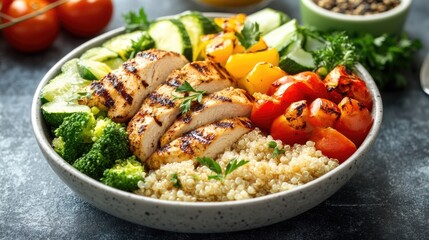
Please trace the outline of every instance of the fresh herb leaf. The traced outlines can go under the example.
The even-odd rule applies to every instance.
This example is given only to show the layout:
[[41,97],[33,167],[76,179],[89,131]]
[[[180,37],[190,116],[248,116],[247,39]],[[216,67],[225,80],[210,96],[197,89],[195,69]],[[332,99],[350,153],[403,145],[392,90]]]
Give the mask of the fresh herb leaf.
[[268,145],[268,147],[273,149],[273,151],[272,158],[276,158],[278,155],[286,153],[285,152],[285,150],[281,150],[277,147],[277,143],[274,141],[270,141]]
[[217,162],[211,158],[207,157],[203,157],[201,158],[197,157],[197,161],[202,165],[206,166],[216,174],[208,176],[208,179],[222,180],[228,175],[239,167],[240,167],[248,163],[250,161],[242,160],[238,162],[237,163],[237,158],[230,161],[227,165],[223,175],[220,165]]
[[203,158],[197,157],[197,161],[202,165],[207,166],[209,169],[218,174],[222,174],[222,170],[220,166],[216,161],[211,158],[207,157],[201,157]]
[[359,58],[360,54],[356,51],[356,47],[351,39],[347,36],[345,32],[336,32],[329,34],[324,34],[323,38],[325,44],[324,48],[319,49],[312,52],[317,69],[324,68],[329,72],[339,65],[345,65],[348,69],[352,69],[357,62],[359,62]]
[[261,36],[261,32],[259,30],[259,25],[256,23],[250,23],[246,22],[239,34],[238,32],[235,34],[241,45],[247,49],[254,45],[255,44],[259,41]]
[[179,178],[178,177],[177,173],[174,173],[170,179],[170,180],[173,184],[174,187],[180,189],[182,186]]
[[240,160],[242,161],[237,162],[237,158],[236,160],[235,158],[229,162],[226,167],[224,176],[226,177],[228,175],[239,167],[240,167],[248,163],[250,161],[244,160]]
[[181,93],[185,93],[185,95],[181,97],[182,96],[175,96],[174,95],[173,100],[182,100],[182,101],[179,106],[182,114],[186,113],[190,110],[192,102],[197,101],[195,102],[201,103],[203,95],[207,92],[205,91],[198,91],[193,88],[189,83],[189,82],[185,81],[183,84],[178,87],[175,91]]
[[134,58],[138,52],[152,48],[155,46],[155,42],[154,41],[147,32],[143,32],[141,36],[138,41],[131,40],[132,42],[131,50],[129,53],[128,58]]
[[128,13],[123,15],[126,27],[126,32],[131,32],[137,30],[147,30],[149,27],[151,22],[148,19],[144,9],[140,8],[138,13],[132,12],[132,11]]

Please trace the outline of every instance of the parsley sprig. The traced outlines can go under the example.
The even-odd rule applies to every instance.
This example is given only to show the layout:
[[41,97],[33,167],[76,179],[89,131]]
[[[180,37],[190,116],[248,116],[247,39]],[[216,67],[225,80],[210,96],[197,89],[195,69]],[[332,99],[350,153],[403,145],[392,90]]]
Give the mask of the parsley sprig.
[[255,44],[259,41],[261,36],[261,32],[259,30],[259,25],[256,23],[245,23],[245,24],[242,29],[241,32],[235,34],[241,45],[247,49],[254,45]]
[[227,165],[224,172],[222,172],[221,166],[214,160],[212,158],[206,157],[197,157],[197,161],[202,165],[206,166],[216,174],[208,176],[208,179],[223,180],[231,173],[237,169],[238,168],[248,163],[250,161],[245,160],[241,160],[239,161],[235,158],[230,161]]
[[174,187],[180,189],[182,187],[179,177],[178,179],[178,175],[179,174],[175,173],[171,176],[170,180],[173,184]]
[[273,151],[272,158],[276,158],[278,155],[286,153],[285,152],[285,150],[281,150],[277,147],[277,143],[275,141],[271,141],[268,143],[268,147],[273,149]]
[[146,30],[150,27],[149,26],[151,23],[148,19],[146,14],[143,8],[140,8],[138,12],[139,13],[132,12],[132,11],[128,13],[123,15],[124,20],[125,22],[126,32],[131,32],[137,30]]
[[173,100],[182,100],[179,106],[182,114],[186,113],[190,110],[192,102],[197,101],[195,102],[201,103],[203,95],[207,92],[205,91],[198,91],[193,88],[189,83],[189,82],[186,81],[176,89],[175,92],[184,93],[185,93],[184,96],[174,96],[173,94]]
[[141,36],[137,41],[131,40],[132,41],[131,50],[129,53],[128,59],[129,58],[134,58],[138,52],[149,49],[155,47],[155,43],[154,41],[147,32],[143,32]]

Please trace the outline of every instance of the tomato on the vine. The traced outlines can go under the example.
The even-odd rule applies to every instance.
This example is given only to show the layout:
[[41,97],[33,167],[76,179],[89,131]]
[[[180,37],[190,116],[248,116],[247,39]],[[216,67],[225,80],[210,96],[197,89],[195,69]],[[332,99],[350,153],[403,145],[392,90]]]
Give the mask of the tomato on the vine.
[[[49,47],[53,43],[57,36],[59,31],[59,23],[55,10],[49,10],[49,11],[24,21],[3,29],[4,36],[8,43],[13,47],[24,52],[35,52],[43,50]],[[14,0],[5,13],[14,19],[31,13],[45,7],[49,3],[44,0]],[[2,19],[5,23],[10,22],[6,19]]]
[[78,36],[85,37],[92,36],[100,32],[103,28],[107,26],[112,16],[113,12],[113,5],[111,0],[70,0],[64,4],[60,5],[57,9],[62,26],[67,30],[73,34]]

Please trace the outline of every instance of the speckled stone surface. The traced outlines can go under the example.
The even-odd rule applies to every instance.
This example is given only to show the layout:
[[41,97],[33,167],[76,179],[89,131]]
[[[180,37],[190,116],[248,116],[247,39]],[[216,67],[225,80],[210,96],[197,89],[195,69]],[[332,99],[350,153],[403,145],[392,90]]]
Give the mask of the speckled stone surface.
[[[405,29],[411,36],[421,38],[426,47],[415,57],[414,70],[408,77],[409,87],[403,91],[382,93],[384,104],[384,120],[378,139],[368,157],[355,176],[348,183],[329,199],[311,210],[287,221],[255,230],[223,234],[180,234],[155,230],[127,222],[100,211],[82,200],[63,184],[46,163],[33,137],[30,121],[30,107],[33,94],[39,81],[52,65],[69,51],[87,40],[73,37],[63,32],[50,50],[36,55],[20,54],[10,49],[0,37],[0,202],[0,239],[202,239],[378,239],[423,239],[429,236],[429,99],[420,89],[418,73],[424,57],[429,52],[429,4],[422,0],[415,0]],[[210,10],[194,6],[190,0],[164,0],[156,1],[134,0],[116,0],[115,17],[107,29],[112,29],[121,26],[121,13],[143,5],[151,18],[177,13],[189,9],[208,11]],[[292,17],[299,17],[297,0],[278,0],[269,6],[285,11]]]

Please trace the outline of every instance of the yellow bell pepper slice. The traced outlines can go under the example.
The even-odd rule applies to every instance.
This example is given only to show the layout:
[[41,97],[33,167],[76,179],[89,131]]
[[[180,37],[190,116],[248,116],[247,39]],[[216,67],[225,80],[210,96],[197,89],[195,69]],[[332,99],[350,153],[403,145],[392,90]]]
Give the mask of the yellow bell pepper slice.
[[232,40],[230,39],[225,39],[221,37],[219,37],[214,39],[206,46],[205,53],[206,57],[211,60],[220,63],[224,67],[228,59],[232,54],[234,49],[234,44]]
[[271,63],[262,62],[257,64],[256,64],[246,77],[243,78],[238,81],[238,86],[246,90],[251,94],[257,92],[261,93],[266,94],[270,87],[272,83],[278,79],[287,75],[282,69],[277,66],[272,65]]
[[268,49],[268,45],[266,43],[261,36],[260,40],[249,48],[248,47],[247,52],[254,52],[263,51]]
[[247,16],[244,14],[238,14],[228,18],[215,18],[214,20],[215,24],[219,26],[224,32],[240,32],[242,27],[243,27],[245,20]]
[[266,50],[252,53],[240,53],[232,55],[229,57],[225,65],[225,67],[232,76],[237,80],[238,80],[246,76],[253,68],[257,63],[262,62],[267,62],[273,65],[277,66],[279,62],[279,56],[278,52],[275,48],[271,48]]

